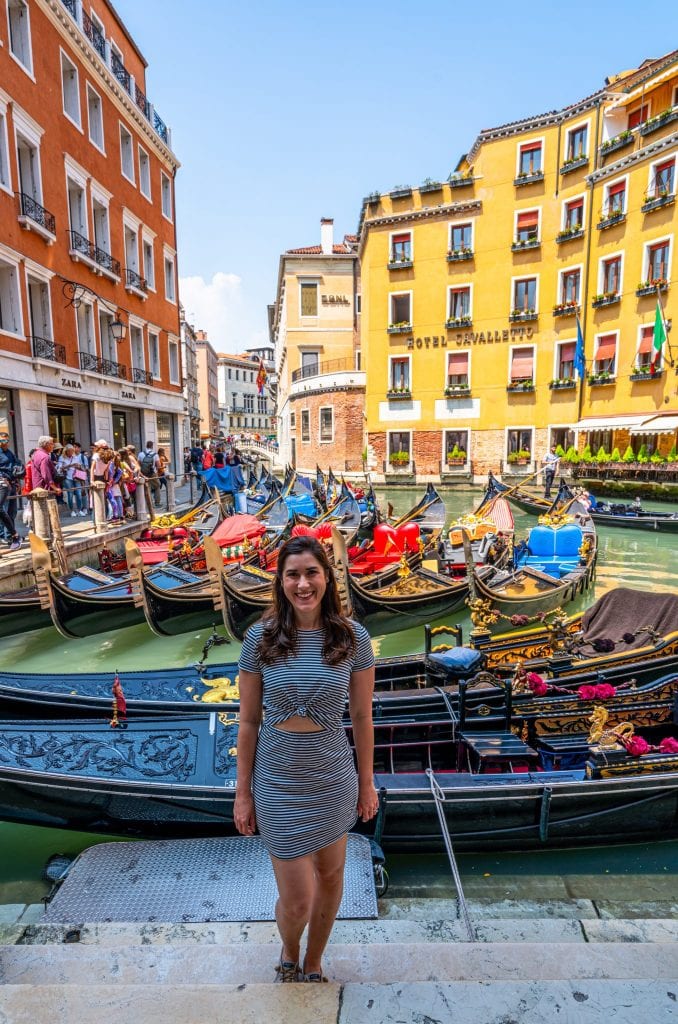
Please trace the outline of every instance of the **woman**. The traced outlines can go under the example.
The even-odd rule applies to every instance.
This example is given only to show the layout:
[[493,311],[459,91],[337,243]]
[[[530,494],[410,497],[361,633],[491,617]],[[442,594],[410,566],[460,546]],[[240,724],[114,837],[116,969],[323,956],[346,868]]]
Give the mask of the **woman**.
[[66,495],[71,517],[75,517],[84,511],[86,502],[84,484],[87,480],[87,473],[84,468],[81,457],[76,453],[74,445],[69,443],[64,448],[56,464],[56,470],[63,480],[63,489]]
[[124,521],[124,515],[121,484],[123,475],[119,453],[109,449],[105,452],[103,457],[107,465],[106,484],[105,491],[110,511],[109,518],[109,523],[119,523]]
[[[378,800],[373,779],[372,695],[374,686],[374,658],[367,630],[343,616],[338,591],[327,555],[317,539],[305,536],[291,538],[279,552],[272,608],[246,634],[239,665],[240,717],[234,823],[241,834],[253,835],[257,827],[271,858],[279,892],[275,914],[283,945],[277,969],[278,981],[324,981],[321,960],[341,901],[347,836],[359,816],[364,822],[376,815]],[[342,720],[347,693],[358,765],[357,775]],[[306,955],[301,968],[300,938],[308,924]]]
[[[158,481],[160,488],[164,487],[167,492],[168,490],[168,486],[167,473],[169,472],[170,460],[164,448],[159,447],[157,452],[159,463],[157,470]],[[161,500],[158,496],[158,502]]]

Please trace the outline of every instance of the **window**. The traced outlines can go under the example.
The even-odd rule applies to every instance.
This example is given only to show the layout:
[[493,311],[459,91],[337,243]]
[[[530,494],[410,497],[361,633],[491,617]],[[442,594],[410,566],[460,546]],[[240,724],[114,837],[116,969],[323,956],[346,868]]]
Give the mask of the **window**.
[[82,301],[76,311],[78,342],[79,352],[95,356],[96,354],[96,343],[94,331],[94,317],[92,304]]
[[134,325],[130,329],[130,341],[132,360],[132,368],[144,370],[145,366],[143,339],[142,329],[138,326]]
[[302,442],[306,443],[310,442],[310,410],[301,410],[301,438]]
[[[406,463],[410,461],[411,455],[411,436],[409,431],[388,431],[388,451],[389,461],[395,462]],[[394,458],[394,456],[401,456],[401,458]]]
[[571,428],[565,427],[554,427],[550,429],[550,440],[549,447],[554,446],[561,446],[565,452],[571,447],[575,446],[575,433]]
[[6,108],[0,102],[0,186],[11,191],[11,181],[9,169],[9,154],[7,130]]
[[470,318],[471,314],[471,285],[448,288],[448,320],[454,320],[464,318]]
[[104,151],[104,141],[103,118],[102,102],[100,97],[88,83],[86,87],[87,99],[88,127],[89,139],[99,150]]
[[447,354],[447,375],[446,386],[450,388],[467,388],[469,385],[469,362],[470,354],[467,352],[452,352]]
[[401,393],[410,391],[410,357],[405,356],[401,357],[389,357],[390,368],[389,369],[389,390],[393,392],[399,392]]
[[138,232],[126,224],[124,226],[124,244],[126,269],[134,272],[138,276],[139,260]]
[[236,369],[235,372],[235,379],[238,380],[240,379],[239,373],[239,369]]
[[523,143],[519,148],[518,176],[526,176],[542,172],[542,144],[540,140],[538,142]]
[[138,147],[139,169],[139,185],[141,193],[148,199],[151,199],[150,159],[148,153],[140,146]]
[[653,166],[651,170],[650,186],[648,190],[647,199],[654,199],[675,194],[675,156],[669,160],[663,161]]
[[403,263],[412,261],[412,239],[410,231],[405,233],[395,234],[391,236],[391,243],[389,261],[391,263]]
[[612,376],[615,372],[616,352],[616,334],[610,334],[597,336],[593,370],[595,374],[600,374],[605,373]]
[[568,132],[567,142],[566,159],[569,161],[577,160],[587,155],[587,144],[588,126],[584,125],[573,129]]
[[605,192],[605,201],[603,211],[603,215],[607,217],[613,217],[624,213],[626,204],[626,180],[621,180],[607,186]]
[[261,415],[267,415],[267,400],[266,396],[257,396],[257,413]]
[[250,394],[245,393],[243,397],[244,401],[244,411],[247,413],[254,413],[254,396]]
[[467,458],[469,449],[469,434],[468,430],[444,430],[444,454],[446,463],[450,461],[454,458]]
[[170,383],[177,385],[180,383],[179,363],[179,346],[177,342],[170,340],[168,345],[169,357],[169,365]]
[[616,295],[621,292],[621,279],[622,257],[618,255],[602,261],[601,270],[601,290],[602,294],[607,296]]
[[516,230],[515,241],[519,243],[539,240],[539,210],[531,210],[518,213],[516,219]]
[[19,128],[15,128],[20,190],[23,194],[34,200],[38,203],[42,203],[41,175],[38,142],[35,138],[26,136]]
[[80,129],[81,123],[79,87],[78,72],[76,67],[62,51],[61,56],[61,70],[62,88],[63,110],[67,117]]
[[290,413],[290,428],[292,429],[296,429],[296,414],[294,411]]
[[232,370],[229,366],[227,373],[229,381],[230,380],[232,379]]
[[319,353],[316,351],[301,351],[301,360],[302,378],[310,376],[316,376],[319,372]]
[[18,273],[16,265],[0,258],[0,331],[17,335],[23,335]]
[[644,103],[643,105],[630,112],[628,115],[628,123],[627,125],[628,129],[632,130],[636,128],[647,120],[648,112],[648,106]]
[[560,303],[570,305],[579,303],[580,290],[581,270],[579,268],[562,272],[561,276]]
[[576,350],[576,341],[562,343],[557,346],[556,379],[561,380],[573,380],[575,375],[574,366],[574,362]]
[[110,314],[100,310],[99,315],[99,327],[101,347],[101,355],[104,360],[115,361],[117,356],[116,343],[112,336],[111,325],[114,317]]
[[582,229],[584,220],[584,197],[577,197],[577,198],[564,203],[564,208],[563,229],[572,232],[578,231]]
[[30,322],[30,334],[35,338],[39,338],[46,341],[52,341],[53,337],[49,285],[46,281],[35,278],[31,275],[27,274],[28,305]]
[[78,237],[72,238],[71,249],[82,249],[82,241],[88,241],[88,231],[85,194],[84,187],[78,182],[70,178],[67,178],[69,215],[71,230]]
[[[636,368],[640,370],[650,367],[653,347],[654,329],[654,325],[641,327],[640,332],[639,344],[636,359]],[[659,370],[662,366],[663,350],[659,356],[658,361],[655,365],[655,369]]]
[[172,208],[172,184],[170,178],[163,172],[161,172],[161,207],[163,216],[167,219],[173,221]]
[[320,425],[320,443],[325,443],[332,442],[334,438],[333,411],[333,407],[324,407],[319,409]]
[[459,254],[471,252],[473,244],[472,239],[472,223],[463,223],[450,225],[450,241],[449,248],[450,254]]
[[517,313],[536,312],[537,279],[533,276],[532,278],[520,279],[514,281],[513,290],[513,308]]
[[511,353],[510,383],[513,384],[532,382],[534,377],[534,349],[530,346],[512,348]]
[[390,305],[389,312],[389,326],[402,326],[411,324],[411,292],[404,293],[394,293],[389,296],[389,301]]
[[121,168],[123,176],[127,178],[130,182],[135,183],[133,145],[133,141],[131,133],[121,123],[120,130]]
[[11,53],[27,72],[32,73],[32,66],[30,32],[30,26],[28,6],[25,0],[8,0],[9,45]]
[[143,253],[143,275],[146,281],[148,289],[155,290],[154,261],[153,241],[144,237],[142,245]]
[[652,284],[660,283],[668,281],[670,244],[667,239],[658,243],[647,246],[647,267],[646,280]]
[[520,452],[527,452],[530,460],[532,456],[532,429],[512,429],[507,431],[507,456],[517,454]]
[[93,196],[92,201],[92,209],[94,232],[94,238],[95,244],[101,251],[110,255],[110,236],[109,213],[107,205],[99,199]]
[[165,256],[164,261],[165,291],[165,295],[168,301],[172,302],[176,302],[175,281],[175,266],[173,257]]
[[300,315],[303,317],[316,317],[318,314],[318,286],[317,282],[300,282]]

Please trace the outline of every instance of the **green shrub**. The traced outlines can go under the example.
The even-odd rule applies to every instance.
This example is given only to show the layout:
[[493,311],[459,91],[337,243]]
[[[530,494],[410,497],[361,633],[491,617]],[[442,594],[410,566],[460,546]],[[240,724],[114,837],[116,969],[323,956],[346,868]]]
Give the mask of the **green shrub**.
[[647,444],[643,443],[638,453],[637,459],[639,463],[648,463],[649,459],[647,448]]
[[565,456],[565,451],[562,446],[559,443],[556,447],[556,451],[555,454],[560,458],[564,458]]
[[622,462],[628,463],[635,462],[636,456],[631,445],[629,444],[626,449],[622,458]]
[[650,462],[656,464],[660,463],[664,463],[665,459],[661,454],[657,453],[653,453],[650,458]]
[[564,461],[572,464],[576,464],[580,461],[580,457],[578,451],[572,444],[567,450],[564,456]]
[[675,442],[667,456],[667,461],[678,461],[678,453]]
[[586,446],[581,454],[581,461],[587,463],[593,462],[593,458],[590,445],[586,445]]
[[621,455],[618,447],[615,447],[612,452],[609,461],[614,462],[621,462]]
[[601,445],[597,452],[594,460],[600,463],[605,463],[609,461],[609,457],[604,447]]

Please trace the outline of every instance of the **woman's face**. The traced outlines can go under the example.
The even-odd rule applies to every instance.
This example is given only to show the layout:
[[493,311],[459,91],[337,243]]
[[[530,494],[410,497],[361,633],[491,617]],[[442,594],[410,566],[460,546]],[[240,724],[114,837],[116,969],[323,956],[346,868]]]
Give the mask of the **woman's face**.
[[309,551],[295,555],[291,555],[286,559],[282,575],[282,582],[283,592],[297,614],[307,617],[317,612],[320,608],[321,602],[327,587],[327,580],[324,569],[317,559]]

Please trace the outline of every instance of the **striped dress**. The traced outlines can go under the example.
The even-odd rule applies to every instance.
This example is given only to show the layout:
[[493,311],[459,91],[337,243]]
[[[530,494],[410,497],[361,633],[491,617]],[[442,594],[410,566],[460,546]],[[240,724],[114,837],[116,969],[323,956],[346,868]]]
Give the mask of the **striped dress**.
[[[264,717],[257,741],[252,784],[257,825],[268,852],[281,859],[290,859],[308,854],[330,845],[348,832],[357,820],[358,781],[352,753],[342,722],[351,673],[373,667],[374,659],[369,635],[362,625],[352,622],[356,640],[356,651],[353,658],[331,667],[322,661],[323,629],[297,631],[297,653],[272,665],[263,665],[257,655],[264,625],[260,622],[252,626],[245,637],[239,663],[240,670],[262,675]],[[290,732],[274,727],[296,715],[308,718],[323,729],[315,732]]]

